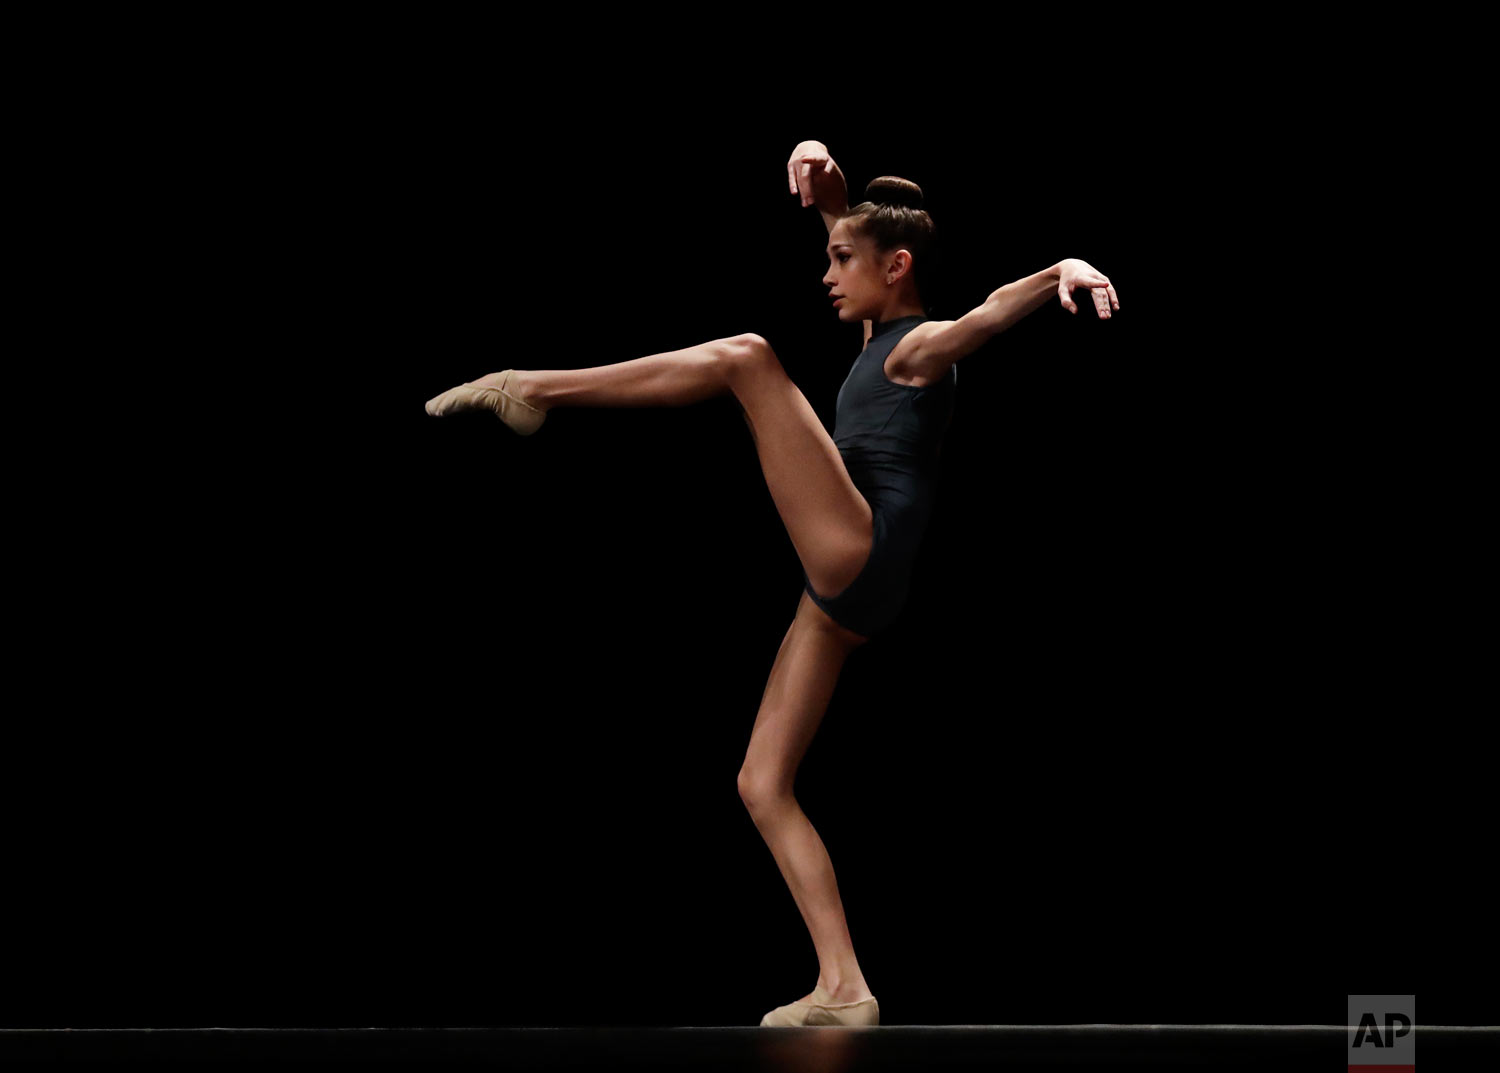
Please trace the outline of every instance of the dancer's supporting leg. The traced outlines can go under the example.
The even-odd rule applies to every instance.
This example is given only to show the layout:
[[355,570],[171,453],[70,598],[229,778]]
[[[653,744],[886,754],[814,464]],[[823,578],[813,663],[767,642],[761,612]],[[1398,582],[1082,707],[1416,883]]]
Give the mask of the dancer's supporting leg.
[[793,794],[794,775],[821,721],[846,657],[862,641],[832,625],[804,593],[799,609],[775,659],[738,779],[739,791],[754,822],[771,851],[811,935],[820,966],[817,985],[833,997],[822,1001],[851,1002],[871,996],[856,957],[832,863],[824,844]]

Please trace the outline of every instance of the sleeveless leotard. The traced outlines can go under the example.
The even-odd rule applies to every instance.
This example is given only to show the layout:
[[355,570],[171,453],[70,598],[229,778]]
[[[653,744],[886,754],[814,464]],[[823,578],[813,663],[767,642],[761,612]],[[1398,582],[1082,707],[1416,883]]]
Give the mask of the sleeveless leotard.
[[912,569],[935,502],[938,454],[954,410],[957,373],[956,365],[934,383],[921,388],[893,383],[884,373],[884,363],[901,338],[928,317],[913,315],[872,324],[872,334],[837,395],[834,439],[853,482],[871,506],[873,535],[870,556],[861,572],[845,589],[833,596],[818,595],[803,570],[806,591],[813,600],[838,623],[867,638],[892,624],[907,600]]

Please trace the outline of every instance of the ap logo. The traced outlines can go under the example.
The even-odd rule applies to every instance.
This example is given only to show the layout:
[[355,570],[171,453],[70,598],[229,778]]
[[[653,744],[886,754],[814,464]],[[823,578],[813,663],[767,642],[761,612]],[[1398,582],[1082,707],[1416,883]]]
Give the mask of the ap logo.
[[1347,1028],[1349,1040],[1348,1073],[1415,1073],[1415,996],[1350,996],[1349,1000]]

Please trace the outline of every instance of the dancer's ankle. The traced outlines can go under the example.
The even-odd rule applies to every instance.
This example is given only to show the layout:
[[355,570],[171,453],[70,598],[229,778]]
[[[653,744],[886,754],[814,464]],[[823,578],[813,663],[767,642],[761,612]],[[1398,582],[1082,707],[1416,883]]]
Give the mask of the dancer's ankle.
[[832,996],[831,1002],[839,1002],[856,1001],[862,998],[869,997],[873,994],[860,974],[846,977],[837,977],[821,974],[816,985]]
[[534,371],[528,370],[512,370],[504,390],[509,394],[537,410],[544,412],[551,408],[551,402],[546,399]]

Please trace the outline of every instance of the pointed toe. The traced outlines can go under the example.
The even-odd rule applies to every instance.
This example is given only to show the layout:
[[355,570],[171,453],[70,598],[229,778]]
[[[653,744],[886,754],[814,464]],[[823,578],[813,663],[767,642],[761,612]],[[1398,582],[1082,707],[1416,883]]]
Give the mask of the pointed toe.
[[505,370],[499,386],[480,386],[467,382],[435,396],[426,403],[426,410],[429,415],[440,417],[463,410],[484,409],[494,413],[509,427],[520,435],[531,435],[539,429],[545,419],[545,412],[508,393],[505,388],[512,370]]

